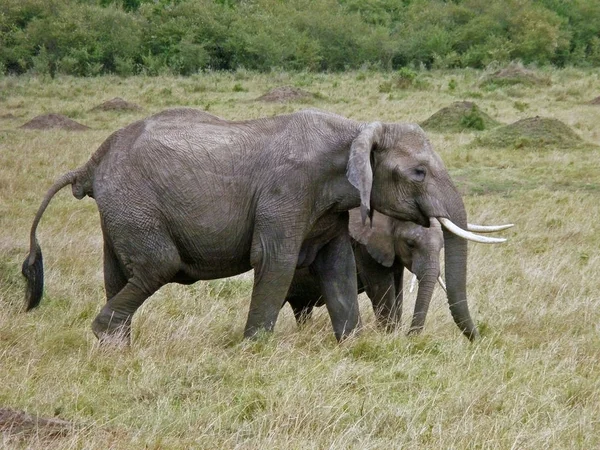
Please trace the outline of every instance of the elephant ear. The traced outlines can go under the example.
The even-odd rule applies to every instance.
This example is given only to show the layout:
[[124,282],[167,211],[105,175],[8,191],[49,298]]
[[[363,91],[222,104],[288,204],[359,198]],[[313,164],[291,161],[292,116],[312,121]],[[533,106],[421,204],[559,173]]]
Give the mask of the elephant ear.
[[373,122],[364,128],[351,144],[349,160],[348,161],[346,175],[350,183],[359,190],[361,202],[360,208],[362,223],[365,224],[367,216],[371,217],[370,201],[373,178],[373,174],[370,159],[371,151],[374,145],[378,143],[381,139],[383,131],[383,125],[379,122]]
[[350,211],[349,230],[350,236],[361,244],[365,246],[370,256],[380,264],[386,267],[391,267],[395,259],[395,251],[392,224],[392,219],[380,213],[374,213],[370,226],[364,223],[363,224],[357,208]]

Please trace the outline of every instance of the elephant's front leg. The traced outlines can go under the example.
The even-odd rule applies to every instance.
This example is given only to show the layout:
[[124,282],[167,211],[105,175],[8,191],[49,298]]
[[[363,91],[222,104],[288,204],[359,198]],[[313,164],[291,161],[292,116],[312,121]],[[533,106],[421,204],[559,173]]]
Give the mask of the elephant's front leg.
[[402,304],[403,300],[402,295],[402,266],[399,271],[395,266],[389,267],[380,264],[371,257],[364,246],[358,246],[355,251],[356,261],[359,276],[367,294],[371,300],[378,325],[382,327],[387,331],[393,331],[401,326]]
[[360,320],[357,295],[356,266],[349,235],[344,231],[321,248],[312,265],[312,271],[317,275],[322,294],[330,316],[336,339],[340,341],[352,334],[360,325]]
[[244,334],[244,338],[254,338],[262,330],[270,332],[274,329],[280,310],[284,302],[295,272],[301,245],[301,234],[292,230],[285,230],[273,220],[269,226],[257,226],[254,233],[251,254],[251,264],[254,269],[254,284],[249,312]]

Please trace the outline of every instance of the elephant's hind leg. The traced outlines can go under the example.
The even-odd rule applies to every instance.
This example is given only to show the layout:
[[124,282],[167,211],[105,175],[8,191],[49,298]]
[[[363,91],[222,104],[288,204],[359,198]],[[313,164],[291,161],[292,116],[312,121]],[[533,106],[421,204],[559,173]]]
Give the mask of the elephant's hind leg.
[[92,323],[92,330],[101,343],[115,345],[128,345],[130,341],[132,316],[143,303],[148,298],[162,286],[170,281],[178,270],[180,261],[179,256],[174,246],[168,250],[163,249],[159,252],[147,254],[147,258],[139,258],[143,261],[148,261],[147,264],[133,264],[127,267],[134,274],[128,280],[121,269],[117,258],[113,251],[105,245],[105,283],[107,298],[107,302]]
[[105,234],[104,241],[104,251],[103,255],[104,275],[104,282],[107,301],[113,297],[127,285],[127,276],[123,271],[120,263]]
[[132,316],[142,303],[153,293],[141,287],[138,280],[135,277],[128,281],[124,288],[107,302],[95,319],[92,324],[92,330],[102,344],[121,345],[128,345],[130,342]]

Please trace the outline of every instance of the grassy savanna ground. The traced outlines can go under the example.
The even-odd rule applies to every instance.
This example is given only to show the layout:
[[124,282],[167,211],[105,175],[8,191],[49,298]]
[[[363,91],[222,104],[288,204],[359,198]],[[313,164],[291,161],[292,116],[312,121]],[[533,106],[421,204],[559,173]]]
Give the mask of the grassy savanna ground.
[[[391,74],[364,71],[337,75],[292,74],[212,73],[186,78],[0,78],[0,117],[0,146],[0,407],[71,421],[76,427],[61,436],[50,436],[42,429],[15,434],[4,430],[0,445],[9,448],[204,448],[373,448],[591,449],[600,447],[600,272],[598,219],[600,215],[600,150],[591,144],[600,144],[600,107],[586,104],[600,93],[599,73],[561,69],[542,73],[552,84],[530,85],[479,85],[484,73],[472,71],[420,73],[417,85],[400,90]],[[298,331],[289,308],[282,311],[273,337],[251,342],[241,341],[252,286],[249,277],[164,287],[141,308],[134,320],[133,346],[125,351],[98,348],[89,326],[103,303],[101,236],[96,204],[89,198],[77,202],[66,188],[55,197],[37,230],[45,261],[46,287],[40,309],[23,314],[24,283],[19,268],[27,253],[29,227],[45,191],[59,175],[83,163],[111,132],[137,119],[171,106],[201,107],[228,119],[254,118],[317,106],[358,120],[421,121],[456,100],[471,100],[496,120],[506,123],[537,115],[558,119],[571,127],[587,144],[563,149],[520,145],[503,148],[483,147],[476,139],[486,131],[429,134],[464,196],[472,223],[517,223],[502,246],[469,245],[469,302],[483,338],[471,345],[453,324],[441,290],[436,291],[423,335],[407,338],[405,333],[415,295],[406,294],[405,329],[393,335],[376,330],[368,298],[360,296],[364,329],[360,336],[341,345],[336,344],[325,309],[318,310],[311,325]],[[92,131],[23,131],[17,127],[39,114],[60,113],[91,127]],[[319,95],[309,101],[275,104],[252,101],[272,88],[288,84]],[[90,112],[93,107],[118,95],[145,108],[138,112]]]

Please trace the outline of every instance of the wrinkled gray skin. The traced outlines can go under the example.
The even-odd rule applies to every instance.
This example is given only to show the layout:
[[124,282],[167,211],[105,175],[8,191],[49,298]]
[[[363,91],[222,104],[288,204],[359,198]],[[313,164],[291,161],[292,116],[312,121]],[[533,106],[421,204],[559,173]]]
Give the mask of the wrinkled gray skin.
[[[68,184],[78,200],[86,195],[96,199],[104,240],[104,277],[107,302],[91,325],[95,334],[102,342],[129,343],[132,316],[142,303],[163,285],[172,282],[185,284],[239,274],[254,268],[255,277],[244,337],[254,337],[260,330],[272,331],[296,269],[308,267],[317,275],[337,340],[350,335],[359,325],[355,264],[348,232],[348,211],[359,206],[365,220],[374,209],[392,217],[429,226],[429,217],[446,217],[465,229],[466,217],[463,203],[442,162],[419,125],[396,123],[359,123],[334,114],[313,110],[249,121],[228,121],[191,108],[168,110],[132,124],[112,134],[83,166],[62,176],[48,191],[33,222],[30,238],[30,252],[21,269],[28,281],[26,300],[28,310],[40,304],[43,286],[42,254],[36,239],[37,224],[54,194]],[[455,319],[470,338],[477,334],[465,303],[466,241],[445,233],[448,290],[454,300]]]
[[[409,333],[418,333],[422,331],[435,285],[440,274],[440,253],[444,243],[442,227],[437,220],[432,220],[429,229],[412,222],[396,220],[378,213],[373,215],[373,226],[363,225],[357,208],[350,211],[349,229],[352,240],[357,269],[358,293],[366,292],[371,300],[378,323],[389,331],[397,329],[401,322],[403,295],[403,275],[405,267],[418,277],[419,285],[415,307]],[[286,299],[290,303],[299,326],[311,316],[313,307],[324,305],[315,276],[308,270],[298,270],[294,278]]]

